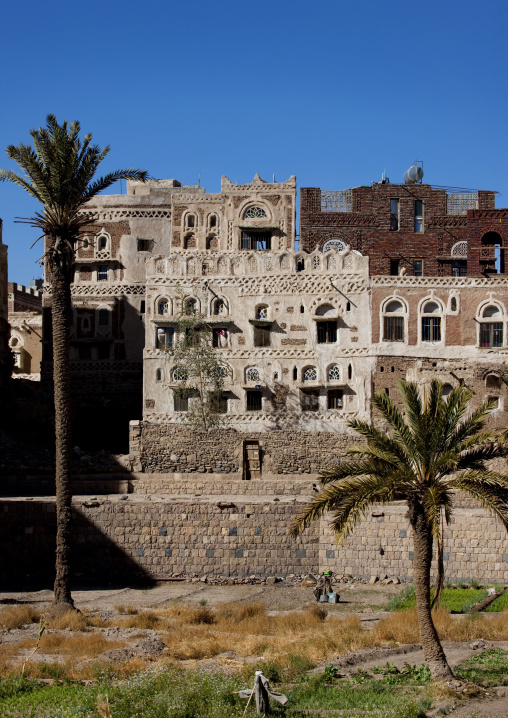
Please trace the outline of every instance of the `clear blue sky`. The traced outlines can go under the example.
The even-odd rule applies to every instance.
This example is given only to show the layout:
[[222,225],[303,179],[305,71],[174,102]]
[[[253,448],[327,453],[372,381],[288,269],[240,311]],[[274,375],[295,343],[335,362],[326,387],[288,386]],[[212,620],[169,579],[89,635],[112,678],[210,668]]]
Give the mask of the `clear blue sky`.
[[[49,111],[59,119],[80,120],[83,132],[91,131],[97,144],[112,146],[103,170],[132,166],[146,169],[154,178],[174,177],[187,184],[201,183],[209,191],[218,191],[223,173],[233,181],[249,182],[257,171],[264,178],[286,179],[295,173],[298,185],[338,189],[378,181],[385,167],[391,182],[399,182],[414,158],[424,162],[425,180],[431,184],[498,190],[497,207],[508,206],[507,102],[507,56],[508,0],[427,0],[424,4],[406,1],[278,0],[243,3],[237,0],[122,2],[115,0],[41,3],[31,0],[1,4],[2,62],[0,73],[0,168],[15,167],[4,155],[6,145],[29,141],[29,129],[42,125]],[[4,241],[9,247],[9,279],[24,284],[42,273],[35,261],[42,251],[39,244],[29,252],[37,231],[12,220],[36,212],[36,204],[18,187],[0,183],[0,216],[4,221]]]

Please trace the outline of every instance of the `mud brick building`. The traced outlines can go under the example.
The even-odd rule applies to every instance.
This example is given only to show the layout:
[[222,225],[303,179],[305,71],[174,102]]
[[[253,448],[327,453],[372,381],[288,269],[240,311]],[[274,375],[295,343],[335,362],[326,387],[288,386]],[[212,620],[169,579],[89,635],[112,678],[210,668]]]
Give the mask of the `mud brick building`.
[[13,377],[36,381],[40,381],[40,369],[42,354],[42,280],[35,280],[27,287],[10,282],[8,286],[8,319],[10,327],[9,346],[12,352],[14,361]]
[[334,191],[303,187],[300,194],[300,234],[301,248],[305,251],[347,245],[370,258],[370,275],[443,276],[490,276],[494,274],[505,274],[505,254],[508,241],[508,209],[495,209],[495,191],[459,191],[418,183],[391,184],[385,181],[366,186]]

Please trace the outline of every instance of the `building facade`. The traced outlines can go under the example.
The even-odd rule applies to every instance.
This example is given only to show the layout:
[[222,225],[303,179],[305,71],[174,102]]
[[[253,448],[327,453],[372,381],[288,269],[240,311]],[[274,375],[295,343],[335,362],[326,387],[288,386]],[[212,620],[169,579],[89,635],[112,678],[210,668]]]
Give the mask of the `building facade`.
[[439,276],[452,277],[505,274],[505,253],[508,240],[508,209],[495,209],[495,191],[456,191],[452,189],[438,188],[422,183],[394,184],[384,181],[372,185],[336,191],[323,190],[319,188],[302,188],[300,195],[300,232],[301,248],[305,251],[327,248],[332,245],[347,245],[370,258],[370,273],[374,275]]

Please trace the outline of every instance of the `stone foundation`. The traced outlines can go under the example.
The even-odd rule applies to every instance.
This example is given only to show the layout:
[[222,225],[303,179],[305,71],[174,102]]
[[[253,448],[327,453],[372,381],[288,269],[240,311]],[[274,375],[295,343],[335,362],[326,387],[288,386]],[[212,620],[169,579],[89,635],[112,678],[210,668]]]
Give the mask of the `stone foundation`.
[[[407,507],[401,502],[373,509],[343,546],[336,546],[326,520],[317,522],[295,541],[288,536],[288,526],[313,494],[313,477],[308,481],[299,477],[245,481],[222,476],[191,478],[158,474],[129,478],[129,494],[74,498],[73,567],[77,581],[128,582],[141,579],[161,579],[188,575],[233,577],[302,574],[330,569],[337,573],[363,577],[384,574],[410,580],[413,574],[412,538],[406,515]],[[35,499],[5,498],[1,501],[0,548],[3,557],[0,577],[4,584],[47,582],[53,571],[55,524],[54,498]],[[508,541],[505,529],[483,509],[458,507],[444,536],[446,578],[508,582]]]

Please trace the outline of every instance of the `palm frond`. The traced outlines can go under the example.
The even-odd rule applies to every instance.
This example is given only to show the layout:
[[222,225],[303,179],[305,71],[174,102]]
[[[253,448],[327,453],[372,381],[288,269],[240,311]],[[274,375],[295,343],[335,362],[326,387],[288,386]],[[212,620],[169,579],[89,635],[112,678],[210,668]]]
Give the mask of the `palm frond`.
[[297,536],[311,523],[326,512],[331,511],[335,512],[330,524],[336,535],[338,541],[345,540],[369,507],[377,503],[386,503],[393,499],[396,481],[384,477],[366,476],[361,476],[345,480],[329,486],[321,491],[294,520],[290,527],[291,536]]
[[487,472],[468,472],[451,480],[448,485],[452,489],[458,490],[468,494],[477,500],[481,506],[491,511],[498,516],[508,531],[508,477]]

